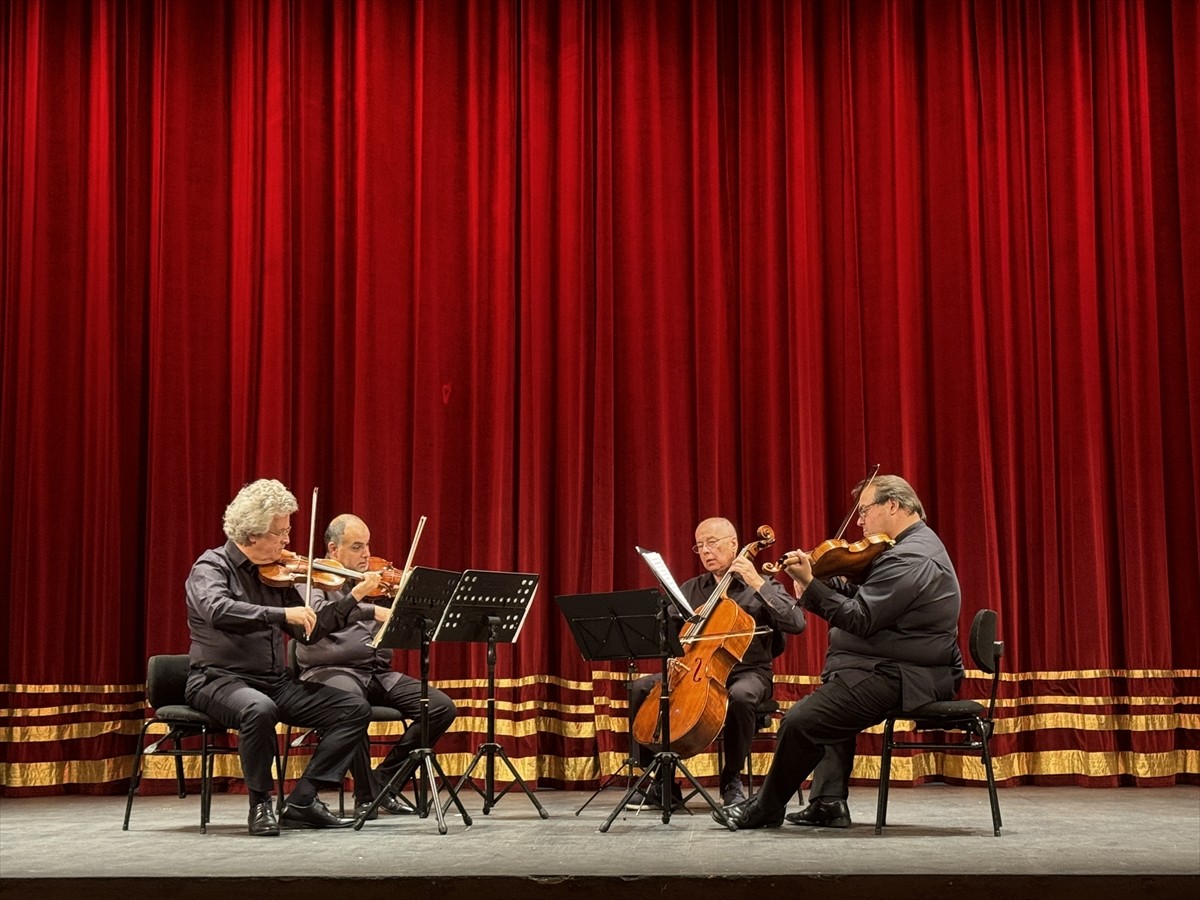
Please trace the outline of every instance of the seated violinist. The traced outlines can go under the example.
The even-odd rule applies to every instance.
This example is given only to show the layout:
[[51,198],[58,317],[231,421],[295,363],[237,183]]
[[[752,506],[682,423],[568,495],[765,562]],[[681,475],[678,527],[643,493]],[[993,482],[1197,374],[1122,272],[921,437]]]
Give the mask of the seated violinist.
[[[335,817],[317,796],[318,789],[339,787],[354,750],[365,738],[371,709],[364,699],[317,683],[301,683],[287,671],[283,640],[284,631],[299,641],[320,637],[337,616],[372,615],[369,608],[356,609],[353,598],[320,613],[306,607],[291,585],[273,586],[262,582],[259,567],[278,562],[289,539],[291,514],[298,508],[295,498],[280,481],[261,479],[243,487],[224,512],[225,545],[205,552],[195,562],[185,584],[190,635],[190,671],[185,690],[186,702],[238,733],[238,749],[250,803],[249,832],[253,835],[279,835],[280,826],[318,828],[351,826],[354,820]],[[274,812],[272,767],[276,757],[276,724],[280,721],[303,727],[323,729],[324,737],[288,798],[280,820]]]
[[[745,797],[741,776],[755,730],[756,708],[773,694],[772,662],[784,649],[786,633],[799,634],[806,625],[803,612],[782,584],[771,578],[764,578],[746,555],[740,554],[736,530],[727,518],[707,518],[697,526],[693,548],[707,572],[682,583],[681,591],[693,610],[702,607],[728,571],[733,577],[725,594],[751,616],[757,626],[766,626],[764,633],[755,636],[740,662],[733,667],[727,680],[728,704],[724,729],[724,760],[719,782],[722,801],[726,806],[738,803]],[[661,673],[637,679],[630,687],[631,721],[661,678]],[[639,744],[640,763],[644,768],[651,763],[650,750]],[[651,788],[651,798],[661,803]]]
[[856,487],[858,522],[866,535],[883,534],[895,542],[878,555],[857,586],[831,572],[829,581],[814,577],[812,555],[794,550],[783,558],[803,607],[829,622],[829,644],[820,686],[786,713],[779,729],[776,752],[761,789],[752,799],[725,812],[740,830],[782,825],[786,804],[812,773],[809,806],[786,817],[793,824],[847,828],[851,823],[847,800],[857,733],[884,720],[891,712],[953,697],[964,672],[957,640],[957,624],[961,601],[959,583],[944,544],[925,522],[925,511],[913,488],[899,476],[881,476]]
[[[428,735],[419,728],[421,680],[392,670],[392,650],[372,646],[379,622],[386,620],[392,601],[385,596],[371,597],[379,591],[380,572],[371,570],[370,531],[361,518],[345,513],[332,519],[325,533],[327,556],[349,569],[366,574],[362,580],[349,581],[339,590],[313,590],[312,605],[318,613],[330,606],[345,605],[347,596],[376,611],[374,618],[350,617],[340,629],[331,631],[320,640],[297,648],[303,682],[327,685],[366,699],[372,705],[392,707],[412,722],[375,771],[371,767],[369,744],[365,735],[356,748],[350,766],[354,784],[356,815],[366,811],[375,797],[403,765],[413,750],[430,746],[447,731],[457,715],[455,704],[445,693],[431,686],[428,690]],[[413,813],[413,809],[391,792],[377,807],[391,814]]]

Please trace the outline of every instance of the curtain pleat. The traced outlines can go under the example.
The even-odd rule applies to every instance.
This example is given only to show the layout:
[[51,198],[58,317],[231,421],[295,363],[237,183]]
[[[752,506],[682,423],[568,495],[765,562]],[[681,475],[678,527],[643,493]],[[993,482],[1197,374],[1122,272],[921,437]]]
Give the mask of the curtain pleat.
[[[516,644],[499,652],[500,717],[523,775],[551,784],[585,784],[619,766],[625,751],[624,666],[582,660],[553,597],[653,585],[634,547],[658,549],[680,581],[696,572],[691,530],[706,515],[729,516],[746,542],[761,523],[774,527],[781,551],[830,538],[851,506],[850,488],[875,462],[913,482],[955,561],[964,589],[963,633],[976,609],[997,608],[1007,649],[997,756],[1005,780],[1166,783],[1200,777],[1200,535],[1197,467],[1200,339],[1200,13],[1197,2],[734,2],[730,0],[418,2],[16,1],[3,8],[0,365],[0,539],[11,557],[0,579],[0,681],[8,739],[0,793],[119,782],[143,713],[139,692],[147,655],[187,649],[182,583],[199,552],[222,542],[221,510],[244,482],[280,477],[300,498],[291,548],[306,554],[315,486],[317,535],[332,515],[353,510],[371,525],[375,553],[403,561],[420,515],[430,517],[414,559],[418,565],[537,572],[539,591]],[[432,674],[464,710],[442,758],[465,763],[484,732],[486,664],[483,646],[435,645]],[[824,659],[825,626],[814,621],[777,662],[777,695],[786,707],[810,691]],[[956,763],[916,761],[904,778],[978,779]],[[878,737],[865,736],[858,777],[872,778]],[[403,651],[396,666],[416,672],[416,654]]]

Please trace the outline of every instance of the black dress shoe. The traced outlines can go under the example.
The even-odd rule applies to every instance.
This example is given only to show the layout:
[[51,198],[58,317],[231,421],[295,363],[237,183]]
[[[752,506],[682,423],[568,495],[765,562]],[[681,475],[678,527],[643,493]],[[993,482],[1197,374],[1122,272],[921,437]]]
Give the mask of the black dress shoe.
[[[661,786],[655,781],[642,791],[647,806],[659,809],[663,808]],[[682,790],[678,782],[672,781],[671,786],[671,810],[679,808],[683,805],[683,799]]]
[[846,801],[840,799],[832,800],[814,799],[804,809],[786,816],[786,821],[792,824],[838,828],[847,828],[851,826],[851,818]]
[[722,801],[723,805],[727,807],[737,805],[747,800],[741,782],[737,780],[723,787],[721,791]]
[[[765,811],[758,803],[758,796],[723,809],[724,814],[737,830],[746,830],[762,828],[776,828],[782,824],[784,817],[782,809],[772,812]],[[712,814],[713,819],[719,824],[725,825],[724,821],[720,818],[718,812],[714,810]]]
[[[371,807],[372,801],[366,801],[357,803],[354,809],[354,816],[356,820],[362,817]],[[371,810],[370,814],[366,816],[366,821],[372,821],[378,819],[378,811],[380,807],[376,807],[375,809]]]
[[265,801],[251,806],[248,819],[248,829],[250,834],[256,836],[278,836],[280,832],[280,827],[275,813],[273,801]]
[[389,793],[385,799],[380,803],[378,808],[391,815],[409,815],[414,814],[418,811],[412,805],[395,794]]
[[333,814],[322,800],[316,799],[310,805],[303,807],[287,804],[280,819],[280,825],[292,828],[339,828],[352,826],[356,821],[351,818],[341,818]]

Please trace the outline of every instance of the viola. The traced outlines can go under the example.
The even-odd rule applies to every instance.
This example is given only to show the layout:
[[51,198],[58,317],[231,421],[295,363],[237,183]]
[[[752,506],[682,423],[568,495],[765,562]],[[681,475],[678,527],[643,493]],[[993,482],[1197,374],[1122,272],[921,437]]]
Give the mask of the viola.
[[404,572],[400,569],[396,568],[391,561],[380,557],[370,556],[368,563],[368,572],[377,572],[380,576],[380,581],[378,587],[366,596],[373,597],[390,597],[394,596],[402,583]]
[[[273,587],[289,587],[305,584],[309,579],[310,559],[285,549],[277,562],[258,566],[259,580]],[[336,590],[342,587],[351,572],[334,559],[321,559],[312,563],[312,584],[325,590]]]
[[[856,584],[861,583],[866,577],[876,558],[895,543],[894,539],[884,533],[873,533],[854,543],[838,538],[833,538],[823,542],[809,554],[812,561],[812,570],[814,577],[824,579],[841,576]],[[763,571],[774,574],[800,561],[789,553],[774,563],[763,564]]]
[[[706,602],[680,631],[680,642],[686,646],[684,657],[670,659],[668,664],[669,694],[669,749],[683,758],[694,756],[711,744],[724,725],[728,703],[727,679],[731,670],[744,656],[757,632],[755,619],[726,594],[733,572],[728,569]],[[659,714],[662,683],[655,685],[639,710],[633,724],[634,736],[638,742],[657,751],[666,745]],[[758,539],[742,548],[738,556],[750,558],[775,541],[774,531],[764,524],[757,531]]]
[[[895,543],[894,539],[883,533],[866,534],[862,540],[852,543],[841,538],[857,510],[863,492],[872,484],[880,469],[880,464],[876,464],[860,491],[855,495],[854,503],[834,538],[824,541],[810,553],[813,576],[822,579],[841,576],[856,584],[864,580],[876,558]],[[763,570],[773,574],[799,562],[799,558],[787,553],[777,562],[764,564]]]

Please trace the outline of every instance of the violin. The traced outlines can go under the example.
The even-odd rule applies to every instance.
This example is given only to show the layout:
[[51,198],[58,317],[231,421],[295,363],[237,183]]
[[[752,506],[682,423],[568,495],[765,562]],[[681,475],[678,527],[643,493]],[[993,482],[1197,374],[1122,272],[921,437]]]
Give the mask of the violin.
[[[278,562],[258,566],[260,581],[274,587],[290,587],[306,583],[309,577],[310,563],[308,558],[285,549]],[[325,590],[337,590],[343,586],[347,577],[362,576],[349,570],[333,559],[320,559],[311,564],[313,584]]]
[[370,556],[368,563],[368,572],[380,573],[380,581],[378,587],[366,596],[370,597],[390,597],[394,596],[402,583],[404,571],[396,568],[391,561],[380,557]]

